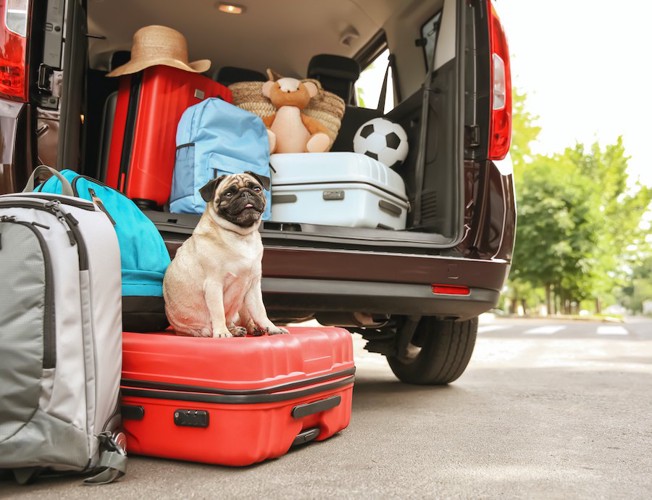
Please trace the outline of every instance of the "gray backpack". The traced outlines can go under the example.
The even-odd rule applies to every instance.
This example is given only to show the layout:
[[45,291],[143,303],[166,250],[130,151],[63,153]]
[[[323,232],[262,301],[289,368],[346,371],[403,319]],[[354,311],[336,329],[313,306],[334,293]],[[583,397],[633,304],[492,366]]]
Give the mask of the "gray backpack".
[[24,191],[33,191],[35,176],[45,168],[59,177],[64,186],[64,196],[30,192],[0,196],[0,469],[10,469],[20,483],[27,483],[40,473],[69,471],[98,474],[84,482],[93,483],[110,482],[125,473],[126,457],[120,433],[119,388],[122,356],[121,333],[121,268],[117,237],[109,218],[95,204],[72,196],[71,186],[59,173],[48,167],[37,167]]

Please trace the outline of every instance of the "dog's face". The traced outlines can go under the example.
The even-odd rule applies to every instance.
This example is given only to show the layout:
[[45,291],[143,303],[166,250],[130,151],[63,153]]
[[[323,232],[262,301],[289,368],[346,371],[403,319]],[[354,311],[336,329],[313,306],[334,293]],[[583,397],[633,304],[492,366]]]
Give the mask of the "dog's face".
[[265,209],[266,199],[263,189],[269,189],[269,179],[249,172],[235,174],[223,175],[211,181],[200,189],[201,196],[207,203],[207,209],[212,210],[220,217],[243,228],[250,227],[260,219]]

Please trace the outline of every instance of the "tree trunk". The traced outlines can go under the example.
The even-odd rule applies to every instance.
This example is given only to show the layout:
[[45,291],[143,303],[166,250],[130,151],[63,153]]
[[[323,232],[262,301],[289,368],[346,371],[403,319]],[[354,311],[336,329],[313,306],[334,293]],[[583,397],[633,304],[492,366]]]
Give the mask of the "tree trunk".
[[551,293],[551,287],[550,283],[545,283],[545,288],[546,311],[547,316],[550,316],[553,312],[552,308]]
[[511,298],[509,306],[509,313],[512,315],[516,315],[517,311],[518,296],[515,292],[514,294]]

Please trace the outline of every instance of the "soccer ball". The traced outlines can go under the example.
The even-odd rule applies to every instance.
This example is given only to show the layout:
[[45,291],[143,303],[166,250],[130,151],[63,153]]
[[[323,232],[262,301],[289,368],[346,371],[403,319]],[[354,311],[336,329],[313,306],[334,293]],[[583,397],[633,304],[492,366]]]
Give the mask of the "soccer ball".
[[353,146],[354,152],[366,155],[377,160],[391,168],[397,167],[406,159],[408,152],[408,141],[406,131],[398,124],[390,121],[384,118],[375,118],[366,122],[356,131],[353,142]]

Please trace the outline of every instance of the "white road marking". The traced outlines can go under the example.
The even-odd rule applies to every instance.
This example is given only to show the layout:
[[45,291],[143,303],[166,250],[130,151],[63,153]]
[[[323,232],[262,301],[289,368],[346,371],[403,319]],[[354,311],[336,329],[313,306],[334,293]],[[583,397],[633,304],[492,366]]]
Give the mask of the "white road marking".
[[485,333],[493,331],[508,329],[512,327],[511,325],[480,325],[478,328],[478,333]]
[[566,326],[558,326],[552,325],[550,326],[543,326],[531,329],[525,331],[524,334],[541,335],[550,335],[555,333],[566,328]]
[[597,329],[597,335],[628,335],[629,332],[624,327],[620,326],[599,326]]

